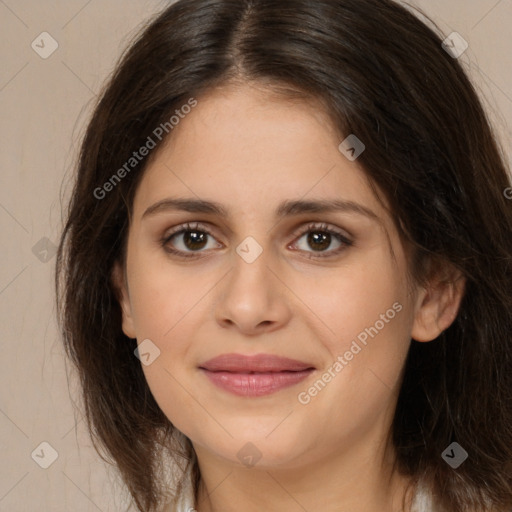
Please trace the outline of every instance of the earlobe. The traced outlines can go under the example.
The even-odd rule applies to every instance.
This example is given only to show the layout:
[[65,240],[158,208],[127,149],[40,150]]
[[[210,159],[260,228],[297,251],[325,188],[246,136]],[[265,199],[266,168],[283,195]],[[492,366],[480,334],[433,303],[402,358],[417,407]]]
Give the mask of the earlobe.
[[124,334],[130,338],[136,338],[131,305],[126,281],[124,271],[120,263],[116,262],[113,267],[111,275],[111,281],[116,293],[117,299],[120,305],[122,312],[122,327]]
[[413,326],[411,334],[411,338],[420,342],[427,342],[435,339],[452,324],[457,315],[464,292],[465,286],[465,279],[460,272],[452,268],[448,273],[445,269],[442,276],[437,276],[429,282],[426,288],[423,288],[418,298]]

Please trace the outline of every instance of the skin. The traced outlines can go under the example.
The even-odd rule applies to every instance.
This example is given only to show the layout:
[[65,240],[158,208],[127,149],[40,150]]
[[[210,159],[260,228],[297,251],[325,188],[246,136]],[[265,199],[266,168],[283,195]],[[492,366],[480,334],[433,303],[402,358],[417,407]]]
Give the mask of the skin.
[[[388,438],[410,339],[426,342],[435,338],[454,321],[463,291],[463,279],[446,265],[444,276],[435,276],[424,286],[407,282],[407,254],[387,209],[373,194],[357,161],[351,162],[337,149],[341,139],[324,113],[312,103],[285,100],[252,85],[232,85],[198,98],[198,105],[176,126],[167,142],[147,168],[135,195],[125,265],[116,265],[112,278],[120,291],[124,334],[141,342],[148,338],[160,349],[160,356],[143,370],[154,397],[170,421],[190,439],[197,454],[202,479],[196,509],[200,512],[298,511],[309,510],[365,512],[399,511],[407,479],[390,471],[394,453]],[[296,385],[259,398],[237,397],[214,386],[198,369],[199,364],[217,355],[234,352],[242,354],[270,353],[309,362],[316,368],[314,374]],[[296,396],[313,385],[364,329],[372,326],[396,301],[403,307],[308,404],[300,404]],[[277,220],[274,211],[284,199],[330,199],[351,200],[374,212],[377,220],[353,212],[303,213]],[[193,197],[219,202],[230,211],[230,216],[167,210],[142,217],[147,208],[168,197]],[[166,233],[186,222],[202,222],[212,234],[196,246],[181,233],[166,246],[201,256],[187,259],[167,253],[160,242]],[[333,236],[321,250],[307,239],[307,223],[324,223],[338,229],[354,243],[334,255],[341,243]],[[248,235],[254,238],[264,251],[253,263],[247,263],[235,250]],[[262,456],[253,467],[244,466],[236,455],[250,441]]]

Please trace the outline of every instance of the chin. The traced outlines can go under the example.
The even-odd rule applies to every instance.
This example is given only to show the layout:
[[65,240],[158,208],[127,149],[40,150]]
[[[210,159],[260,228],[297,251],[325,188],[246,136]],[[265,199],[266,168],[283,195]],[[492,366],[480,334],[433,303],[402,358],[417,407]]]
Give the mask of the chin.
[[[288,428],[279,433],[265,428],[265,434],[255,432],[254,425],[252,430],[229,430],[234,438],[230,438],[227,433],[219,444],[219,439],[203,440],[202,445],[206,445],[210,451],[214,452],[217,456],[237,465],[243,467],[251,468],[255,467],[262,468],[272,468],[293,466],[303,454],[303,442],[305,437],[298,434],[294,435]],[[278,423],[274,423],[272,428],[275,428]]]

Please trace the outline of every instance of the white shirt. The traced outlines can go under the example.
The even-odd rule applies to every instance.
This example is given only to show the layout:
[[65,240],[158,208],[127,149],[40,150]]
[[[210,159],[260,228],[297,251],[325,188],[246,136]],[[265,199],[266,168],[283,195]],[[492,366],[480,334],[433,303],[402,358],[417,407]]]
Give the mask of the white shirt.
[[193,491],[192,482],[190,476],[190,470],[187,476],[186,484],[184,484],[183,492],[179,497],[178,501],[174,509],[169,509],[169,512],[196,512],[194,507],[195,503],[195,499]]

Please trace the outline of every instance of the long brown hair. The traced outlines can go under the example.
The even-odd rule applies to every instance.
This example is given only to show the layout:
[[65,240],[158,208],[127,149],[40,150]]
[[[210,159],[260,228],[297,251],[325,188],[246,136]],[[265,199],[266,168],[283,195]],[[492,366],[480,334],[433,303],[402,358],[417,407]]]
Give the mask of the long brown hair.
[[[404,474],[428,484],[440,509],[452,512],[512,507],[512,204],[504,192],[511,185],[503,157],[481,103],[459,61],[442,48],[442,36],[392,0],[181,0],[164,9],[143,31],[121,58],[96,107],[81,146],[75,184],[58,252],[56,284],[64,345],[80,376],[87,422],[96,447],[112,457],[140,511],[154,511],[163,503],[162,458],[165,453],[184,469],[190,463],[197,489],[199,474],[191,442],[176,443],[180,435],[156,404],[134,352],[136,341],[126,337],[121,330],[121,311],[110,276],[115,262],[123,259],[134,193],[149,160],[145,156],[118,180],[112,177],[148,139],[161,124],[188,100],[230,81],[261,83],[296,96],[320,100],[342,135],[357,134],[367,147],[358,160],[373,184],[386,195],[399,229],[415,249],[409,265],[417,281],[423,279],[426,259],[449,262],[466,276],[466,289],[456,321],[433,342],[420,344],[412,339],[391,434],[397,454],[397,468]],[[454,441],[468,451],[469,459],[455,470],[440,455]]]

